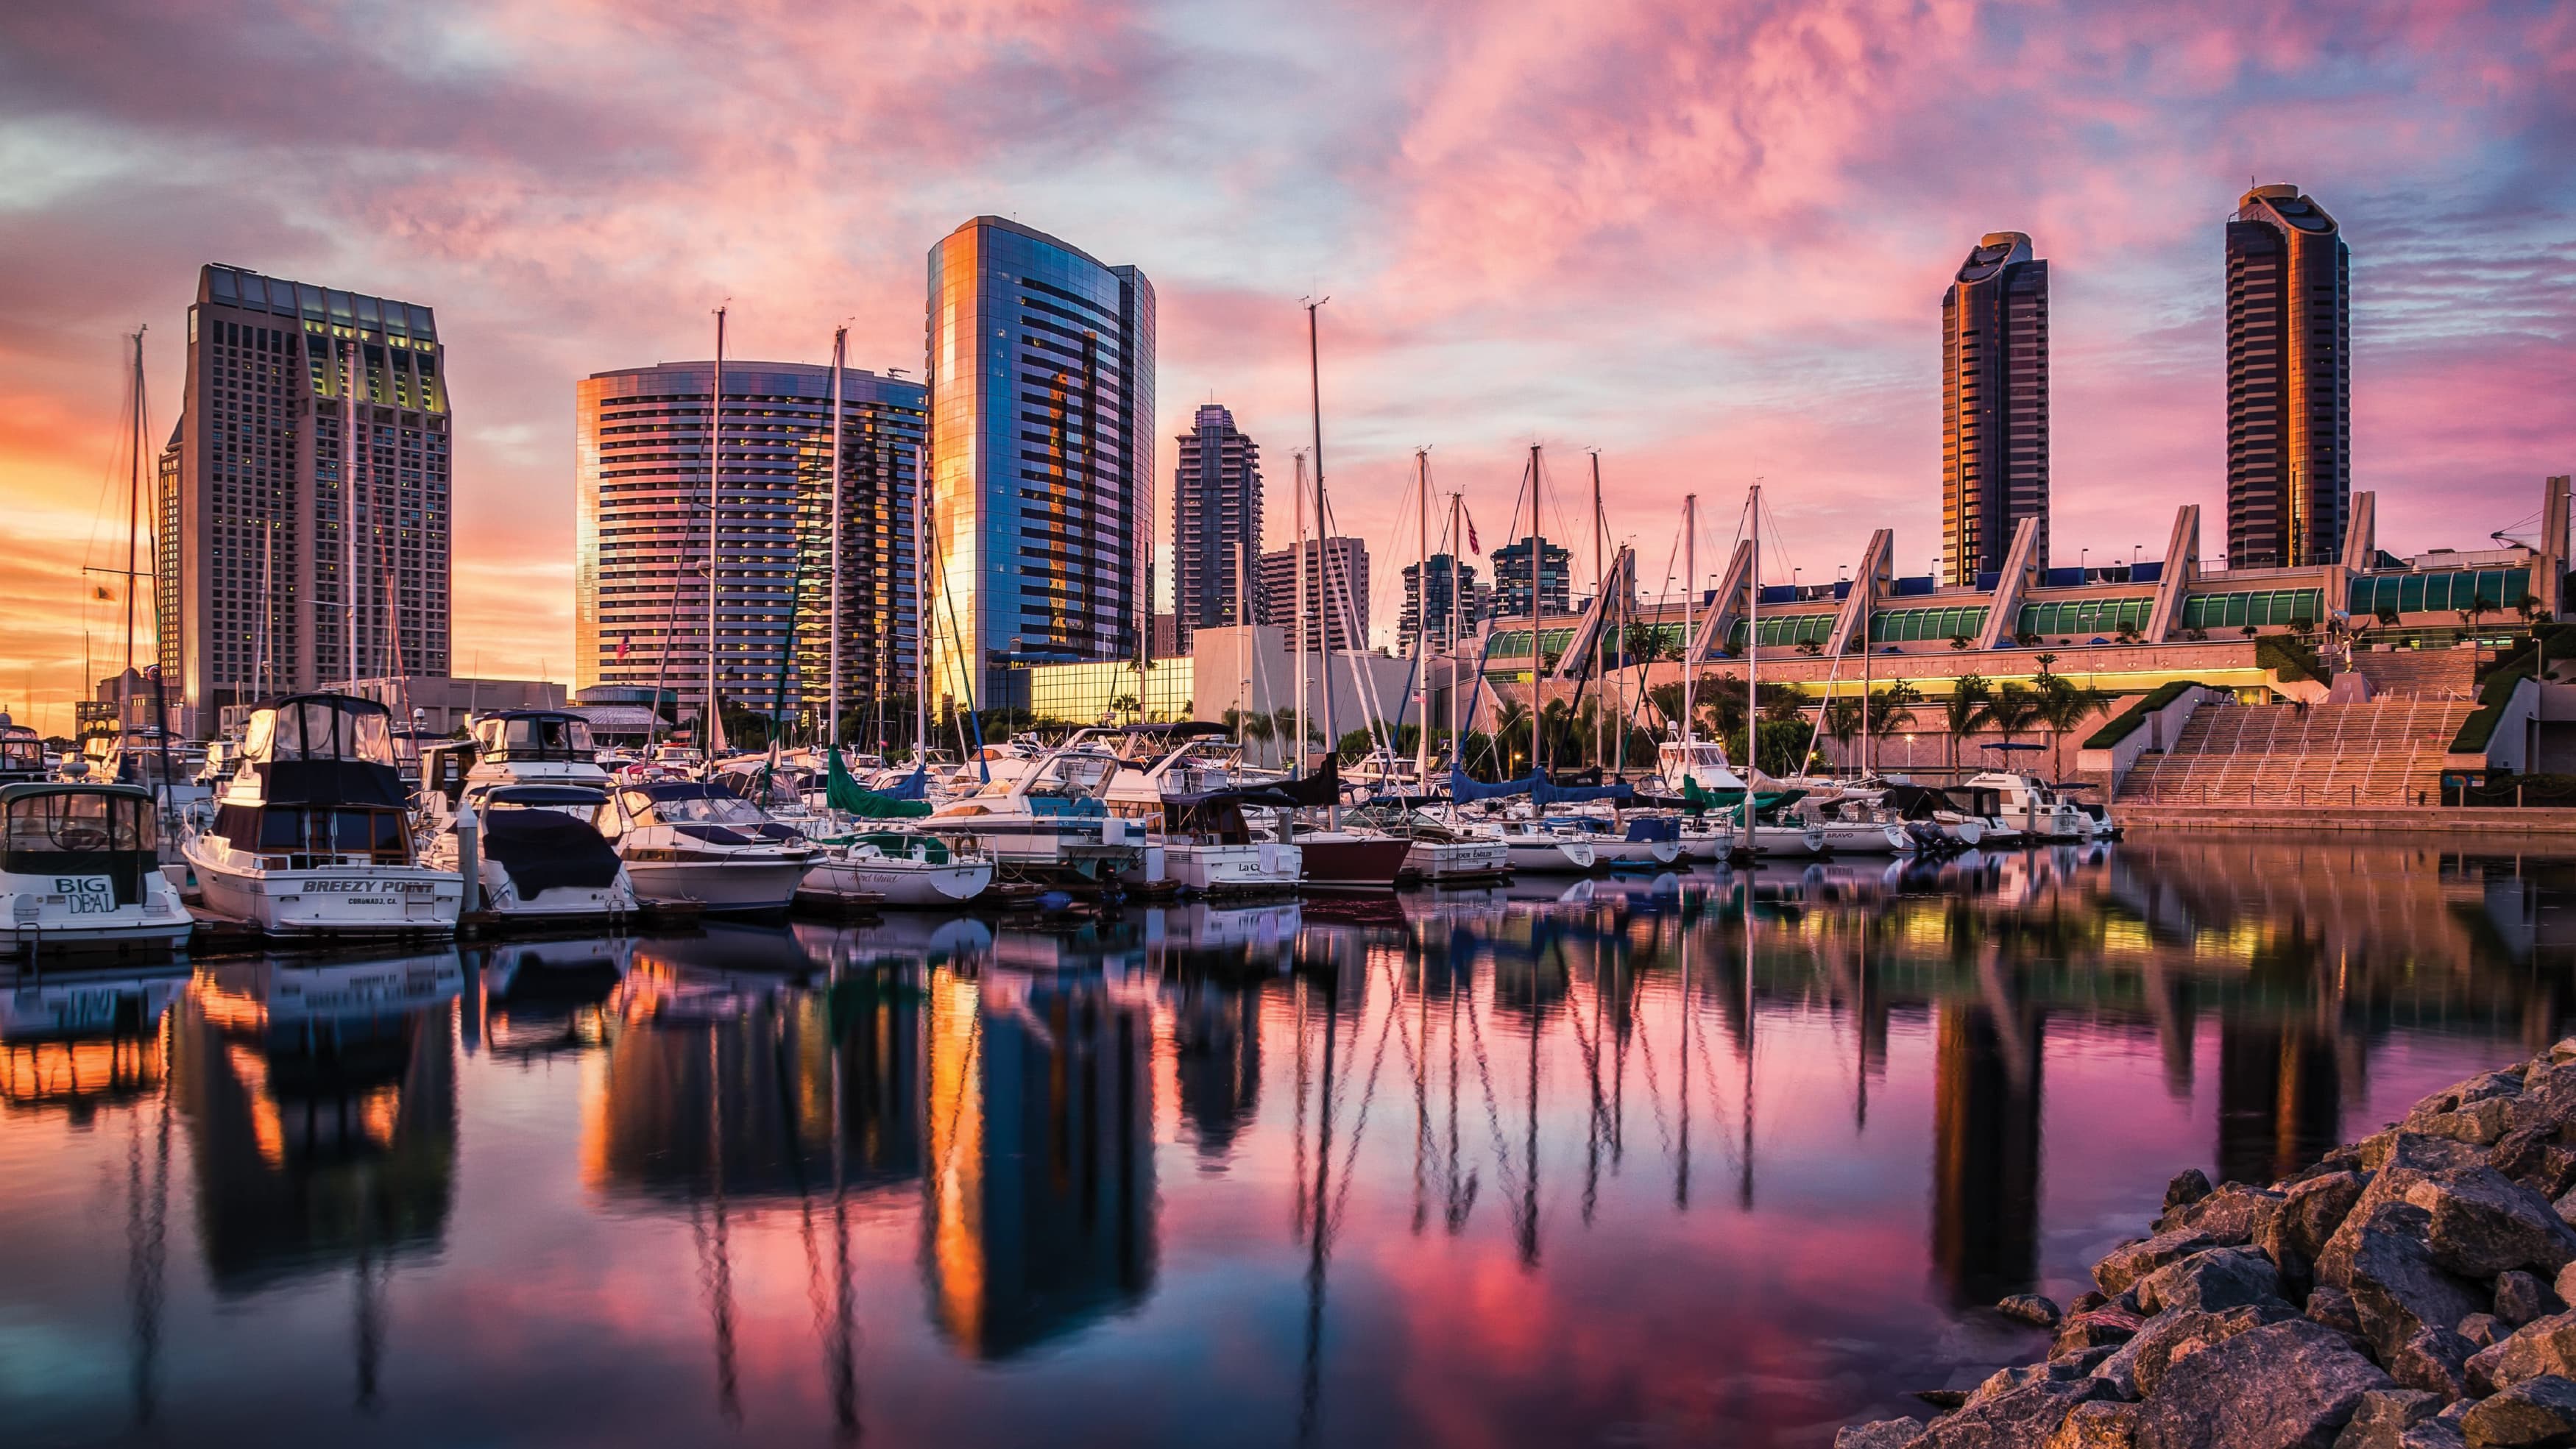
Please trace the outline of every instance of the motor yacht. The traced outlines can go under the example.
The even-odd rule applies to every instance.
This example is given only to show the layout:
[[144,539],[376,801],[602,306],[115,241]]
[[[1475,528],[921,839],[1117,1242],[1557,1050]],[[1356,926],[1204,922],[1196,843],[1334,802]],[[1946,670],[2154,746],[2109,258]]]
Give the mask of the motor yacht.
[[[1510,846],[1497,835],[1479,835],[1463,825],[1383,800],[1345,813],[1345,822],[1355,830],[1404,843],[1406,851],[1402,861],[1403,878],[1428,885],[1451,886],[1498,882],[1508,879],[1512,869]],[[1299,835],[1302,844],[1310,837]]]
[[11,954],[32,954],[41,949],[99,947],[164,951],[184,945],[195,924],[175,887],[158,868],[159,817],[149,792],[124,785],[22,781],[0,785],[0,899],[7,913],[0,920],[0,948]]
[[[1242,749],[1222,725],[1199,722],[1131,726],[1114,733],[1114,754],[1122,766],[1108,781],[1102,796],[1111,814],[1145,821],[1160,851],[1163,877],[1182,888],[1210,894],[1238,894],[1295,890],[1304,872],[1304,851],[1273,829],[1256,839],[1246,813],[1292,810],[1296,801],[1275,789],[1247,788],[1242,772]],[[1106,742],[1112,732],[1085,730],[1068,743],[1069,750]]]
[[2096,835],[2096,820],[2084,809],[2031,775],[2009,771],[1984,771],[1965,782],[1967,789],[1993,791],[2000,809],[1990,824],[1990,833],[2002,832],[2023,843],[2050,842],[2090,842]]
[[1005,874],[1092,886],[1131,876],[1151,882],[1162,879],[1159,847],[1149,848],[1147,822],[1111,814],[1104,797],[1109,782],[1122,765],[1106,751],[1067,748],[1036,761],[1033,768],[988,780],[969,793],[936,806],[922,828],[934,834],[973,836]]
[[890,829],[820,846],[803,880],[799,893],[837,900],[868,899],[887,906],[909,908],[954,906],[974,899],[991,885],[995,869],[993,861],[971,847],[971,840]]
[[818,851],[809,841],[738,795],[701,781],[658,780],[618,785],[596,812],[595,825],[620,856],[636,896],[643,902],[693,903],[710,912],[781,912],[790,905]]
[[39,782],[47,780],[50,774],[42,739],[34,728],[14,722],[6,713],[0,713],[0,784]]
[[470,810],[478,836],[477,880],[482,903],[505,922],[557,926],[590,919],[619,919],[637,910],[639,898],[630,874],[597,825],[613,783],[598,761],[586,718],[563,711],[526,710],[477,717],[468,742],[430,744],[421,750],[422,814],[429,827],[423,859],[443,869],[458,869],[461,859],[459,828]]
[[212,822],[187,834],[181,849],[210,911],[278,936],[452,934],[464,887],[460,874],[420,862],[401,784],[393,763],[389,715],[381,704],[347,695],[318,693],[289,696],[252,713],[239,766],[216,801]]

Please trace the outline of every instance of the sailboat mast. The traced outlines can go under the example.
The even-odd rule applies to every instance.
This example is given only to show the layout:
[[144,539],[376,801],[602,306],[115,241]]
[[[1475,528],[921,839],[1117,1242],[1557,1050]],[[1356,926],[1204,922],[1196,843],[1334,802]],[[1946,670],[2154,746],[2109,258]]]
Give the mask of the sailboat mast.
[[1544,545],[1540,525],[1540,444],[1531,445],[1529,501],[1531,555],[1530,559],[1532,696],[1531,704],[1532,760],[1534,772],[1544,774],[1540,717],[1543,688],[1541,669],[1540,638],[1543,615],[1541,592],[1541,559]]
[[1861,640],[1864,664],[1860,710],[1860,777],[1866,779],[1870,772],[1870,747],[1869,716],[1871,687],[1870,627],[1874,603],[1870,578],[1864,577],[1857,586],[1863,590],[1861,629]]
[[830,604],[825,613],[829,656],[828,673],[829,744],[837,751],[841,743],[842,527],[843,514],[842,483],[843,398],[847,327],[836,328],[832,356],[830,499],[832,513],[830,533],[831,565],[829,576]]
[[[1591,659],[1597,684],[1607,679],[1599,666],[1603,656],[1604,631],[1612,627],[1604,565],[1604,546],[1606,527],[1602,511],[1599,454],[1597,449],[1590,452],[1595,562],[1595,603],[1596,625],[1591,651]],[[1595,746],[1595,770],[1606,764],[1609,722],[1602,706],[1601,691],[1596,687],[1594,701],[1596,717]]]
[[[1321,434],[1318,310],[1329,297],[1308,303],[1310,346],[1310,400],[1313,429],[1313,502],[1318,551],[1316,583],[1319,595],[1329,587],[1326,560],[1322,553],[1327,544],[1325,468]],[[1322,649],[1322,696],[1320,702],[1321,723],[1329,760],[1338,753],[1338,737],[1335,732],[1332,696],[1330,634],[1331,619],[1328,611],[1318,636]],[[1337,830],[1339,818],[1338,797],[1328,809],[1328,824]],[[1305,601],[1301,587],[1300,604],[1301,617]]]
[[1295,481],[1292,491],[1295,519],[1293,617],[1290,637],[1295,656],[1295,695],[1293,724],[1299,775],[1303,773],[1303,751],[1308,738],[1308,675],[1305,626],[1305,602],[1307,585],[1305,508],[1306,504],[1306,458],[1303,449],[1294,453]]
[[1748,745],[1744,776],[1746,786],[1743,807],[1743,847],[1750,852],[1754,842],[1754,775],[1758,768],[1759,697],[1758,692],[1758,605],[1762,587],[1760,561],[1760,483],[1752,485],[1749,507],[1750,565],[1748,580],[1747,723]]
[[1450,723],[1450,745],[1454,768],[1463,771],[1465,754],[1458,670],[1463,651],[1462,641],[1464,613],[1460,564],[1464,548],[1461,526],[1462,494],[1453,492],[1451,496],[1450,558],[1451,623],[1448,631]]
[[1695,714],[1695,677],[1693,668],[1696,639],[1694,621],[1696,598],[1696,493],[1686,495],[1684,515],[1684,589],[1685,641],[1682,665],[1682,721],[1681,738],[1685,773],[1694,764],[1688,747],[1692,742]]
[[128,552],[126,571],[124,670],[119,682],[118,753],[121,757],[124,744],[133,732],[132,696],[135,660],[136,604],[140,495],[140,461],[144,435],[141,417],[143,404],[142,324],[133,336],[131,380]]
[[1416,602],[1417,639],[1415,665],[1420,704],[1417,713],[1417,765],[1415,791],[1427,789],[1429,753],[1429,676],[1428,672],[1430,625],[1428,610],[1430,577],[1428,528],[1429,510],[1427,450],[1417,449],[1418,560]]
[[721,436],[722,373],[727,307],[716,308],[716,347],[711,392],[709,444],[709,466],[707,672],[705,724],[701,732],[705,767],[713,769],[715,741],[721,729],[718,689],[718,571],[717,562]]

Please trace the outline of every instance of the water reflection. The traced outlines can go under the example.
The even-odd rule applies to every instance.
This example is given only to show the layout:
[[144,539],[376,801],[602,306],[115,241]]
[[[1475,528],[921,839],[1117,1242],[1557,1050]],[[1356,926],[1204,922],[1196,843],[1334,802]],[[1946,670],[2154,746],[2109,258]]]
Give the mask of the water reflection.
[[1977,1310],[2011,1290],[2070,1292],[2088,1260],[2138,1223],[2176,1167],[2264,1179],[2376,1124],[2421,1091],[2555,1039],[2564,1022],[2576,863],[2415,846],[2147,839],[2100,849],[1542,884],[1391,899],[1140,909],[1070,926],[900,916],[880,926],[716,926],[684,936],[511,943],[430,953],[6,979],[0,1004],[0,1179],[19,1184],[0,1243],[0,1329],[11,1350],[125,1365],[118,1384],[68,1371],[0,1379],[30,1442],[82,1442],[141,1421],[230,1434],[538,1442],[577,1365],[587,1433],[654,1445],[745,1434],[856,1439],[1202,1438],[1549,1443],[1619,1433],[1779,1444],[2028,1350]]

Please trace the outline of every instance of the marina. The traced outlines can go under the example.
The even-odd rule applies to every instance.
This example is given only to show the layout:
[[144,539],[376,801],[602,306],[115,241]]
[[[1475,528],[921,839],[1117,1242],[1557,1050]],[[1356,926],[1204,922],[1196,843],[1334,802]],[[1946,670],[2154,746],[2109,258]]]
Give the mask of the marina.
[[2325,843],[2162,835],[1925,861],[1816,862],[1281,901],[1140,903],[1057,919],[889,911],[877,924],[709,918],[696,928],[9,971],[0,1012],[0,1302],[15,1365],[0,1385],[17,1443],[364,1434],[376,1442],[691,1444],[728,1437],[1208,1442],[1556,1444],[1597,1435],[1808,1446],[2043,1353],[2048,1336],[1992,1311],[2015,1291],[2069,1298],[2179,1167],[2264,1182],[2400,1113],[2425,1091],[2554,1042],[2572,1023],[2576,853],[2385,837]]

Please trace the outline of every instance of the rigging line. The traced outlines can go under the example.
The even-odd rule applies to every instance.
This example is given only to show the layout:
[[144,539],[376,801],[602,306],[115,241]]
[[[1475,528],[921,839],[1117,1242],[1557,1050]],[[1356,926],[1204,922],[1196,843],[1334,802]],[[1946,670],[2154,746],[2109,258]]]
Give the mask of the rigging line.
[[1399,1024],[1401,1016],[1400,995],[1391,997],[1372,1056],[1359,1108],[1354,1119],[1351,1139],[1346,1149],[1341,1178],[1332,1203],[1325,1212],[1322,1231],[1328,1247],[1344,1217],[1353,1179],[1356,1159],[1380,1079],[1383,1060],[1391,1026]]
[[[1519,1194],[1517,1172],[1512,1162],[1508,1145],[1499,1117],[1498,1099],[1494,1091],[1489,1059],[1472,997],[1468,1004],[1468,1020],[1471,1036],[1471,1051],[1481,1083],[1490,1127],[1493,1135],[1498,1175],[1510,1200],[1516,1200]],[[1515,1211],[1512,1216],[1517,1227],[1518,1215]]]

